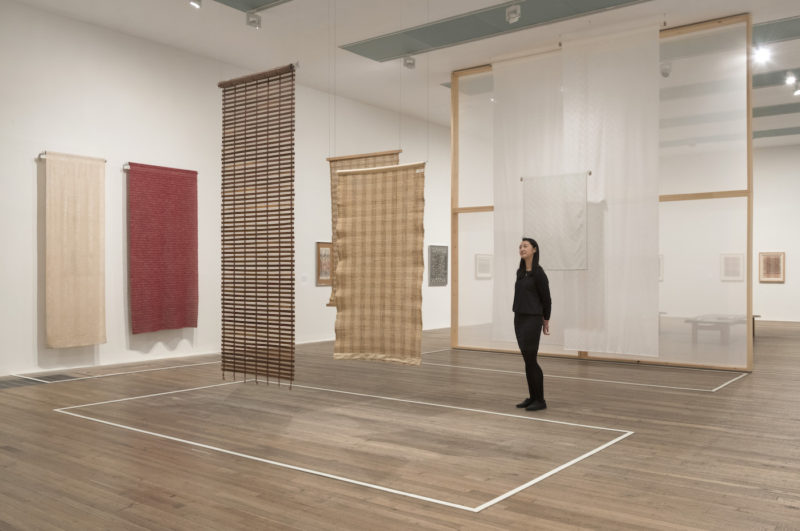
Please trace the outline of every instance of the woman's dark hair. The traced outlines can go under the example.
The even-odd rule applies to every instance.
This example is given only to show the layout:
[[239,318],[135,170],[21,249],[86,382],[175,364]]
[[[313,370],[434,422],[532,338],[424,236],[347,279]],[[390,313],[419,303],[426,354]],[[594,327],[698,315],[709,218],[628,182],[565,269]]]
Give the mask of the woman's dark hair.
[[[531,238],[523,237],[521,241],[527,241],[536,251],[533,255],[532,266],[532,270],[536,270],[539,264],[539,258],[540,252],[539,247],[536,241]],[[526,265],[524,259],[520,258],[520,264],[518,270],[518,274],[520,271],[523,275],[526,270]]]

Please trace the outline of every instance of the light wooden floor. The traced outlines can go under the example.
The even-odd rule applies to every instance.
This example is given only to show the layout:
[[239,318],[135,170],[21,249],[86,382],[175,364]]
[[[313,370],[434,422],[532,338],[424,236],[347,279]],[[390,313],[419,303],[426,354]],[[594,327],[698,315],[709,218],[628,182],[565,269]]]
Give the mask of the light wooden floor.
[[[371,362],[333,361],[330,341],[297,347],[297,380],[291,390],[284,386],[222,382],[215,358],[210,356],[34,375],[50,384],[10,377],[0,379],[0,529],[733,529],[800,529],[800,327],[758,323],[754,374],[543,358],[547,411],[526,414],[513,406],[526,395],[521,360],[515,355],[448,350],[449,330],[425,332],[423,366],[415,368]],[[549,472],[542,480],[475,513],[476,509]]]

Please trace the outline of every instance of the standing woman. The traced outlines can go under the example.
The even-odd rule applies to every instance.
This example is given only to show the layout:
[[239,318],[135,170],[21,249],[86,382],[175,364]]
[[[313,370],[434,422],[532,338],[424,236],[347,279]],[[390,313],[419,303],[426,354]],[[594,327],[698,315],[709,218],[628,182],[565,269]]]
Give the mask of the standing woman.
[[549,322],[551,311],[551,300],[548,279],[544,271],[539,265],[539,247],[535,240],[528,238],[523,238],[519,246],[520,264],[516,274],[515,293],[513,305],[515,333],[525,364],[525,371],[530,396],[516,406],[531,412],[547,408],[543,392],[543,372],[537,361],[538,350],[541,332],[549,336]]

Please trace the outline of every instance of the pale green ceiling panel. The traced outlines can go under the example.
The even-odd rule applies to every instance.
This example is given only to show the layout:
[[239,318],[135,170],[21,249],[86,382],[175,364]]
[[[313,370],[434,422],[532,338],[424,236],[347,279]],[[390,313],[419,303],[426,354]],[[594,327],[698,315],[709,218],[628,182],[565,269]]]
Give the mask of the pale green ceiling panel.
[[754,45],[760,45],[768,43],[785,41],[800,38],[800,17],[794,17],[753,25],[752,41]]
[[223,4],[243,12],[254,12],[264,10],[289,1],[291,0],[214,0],[219,3]]
[[[510,2],[404,30],[341,46],[344,49],[376,61],[386,61],[406,56],[413,55],[532,27],[547,24],[580,16],[648,1],[651,0],[525,0],[518,2]],[[510,24],[506,21],[506,7],[518,3],[521,7],[521,17],[516,23]]]

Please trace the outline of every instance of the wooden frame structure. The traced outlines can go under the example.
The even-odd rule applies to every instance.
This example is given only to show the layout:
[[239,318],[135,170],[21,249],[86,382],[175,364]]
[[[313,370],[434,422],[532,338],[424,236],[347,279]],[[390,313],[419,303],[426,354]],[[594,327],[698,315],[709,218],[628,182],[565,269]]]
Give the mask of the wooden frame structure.
[[[660,195],[659,202],[684,201],[743,197],[747,199],[746,272],[746,290],[747,362],[745,367],[725,367],[651,360],[633,360],[625,358],[590,356],[588,352],[579,351],[577,355],[539,352],[547,356],[672,366],[752,371],[753,363],[753,320],[752,315],[753,249],[753,211],[752,92],[751,59],[752,26],[751,18],[748,13],[677,27],[660,30],[660,38],[666,38],[741,23],[746,24],[747,54],[746,68],[747,82],[747,188],[743,190],[727,190],[699,193]],[[451,347],[460,349],[502,352],[517,352],[512,350],[461,345],[459,341],[459,294],[459,217],[468,214],[494,211],[493,205],[463,207],[459,206],[459,84],[461,79],[470,76],[492,72],[492,65],[482,65],[452,72],[451,77],[451,241],[452,257],[451,312]]]

